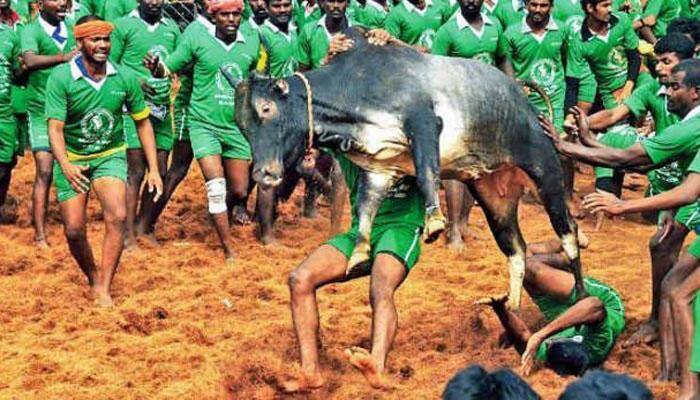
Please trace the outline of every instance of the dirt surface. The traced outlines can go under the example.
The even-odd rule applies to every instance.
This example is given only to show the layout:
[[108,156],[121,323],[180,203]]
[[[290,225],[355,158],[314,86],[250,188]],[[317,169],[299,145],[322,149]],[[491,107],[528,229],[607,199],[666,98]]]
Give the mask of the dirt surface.
[[[21,160],[10,191],[10,213],[18,218],[15,224],[0,227],[0,398],[144,399],[189,398],[271,399],[284,397],[276,391],[278,381],[298,366],[296,345],[291,326],[286,279],[289,272],[316,246],[326,238],[328,209],[321,208],[321,217],[313,220],[299,218],[298,195],[283,207],[277,230],[280,243],[263,248],[253,236],[253,226],[233,228],[238,260],[234,267],[225,266],[214,232],[208,222],[201,174],[194,167],[161,220],[157,234],[162,245],[125,253],[114,283],[114,309],[96,309],[87,298],[86,282],[69,253],[63,236],[53,193],[49,229],[50,250],[38,252],[33,248],[28,210],[33,170],[28,158]],[[491,312],[471,305],[479,297],[506,292],[508,275],[505,260],[490,235],[478,208],[471,219],[479,240],[469,240],[465,255],[449,253],[442,241],[424,248],[420,262],[397,294],[400,327],[388,365],[390,376],[399,386],[394,392],[375,392],[367,386],[362,376],[343,360],[342,351],[351,345],[369,346],[370,313],[367,280],[329,286],[319,292],[324,365],[328,386],[314,394],[293,397],[324,399],[436,399],[442,392],[445,383],[455,372],[473,362],[491,368],[520,365],[516,351],[496,348],[500,327]],[[646,318],[650,303],[650,272],[647,242],[655,227],[628,220],[609,222],[601,233],[591,233],[591,217],[581,223],[591,239],[591,247],[582,254],[587,273],[614,286],[622,295],[627,307],[628,327],[621,338],[625,339]],[[618,343],[605,366],[609,370],[628,373],[648,383],[658,399],[674,398],[676,385],[654,383],[658,369],[659,347],[621,348]],[[537,241],[554,237],[545,215],[538,206],[524,205],[519,219],[527,241]],[[555,399],[569,381],[542,369],[527,379],[545,399]],[[96,199],[92,198],[90,209],[89,237],[98,257],[103,230]],[[537,324],[541,317],[526,297],[523,313],[530,324]],[[590,177],[583,177],[578,184],[580,193],[591,191]]]

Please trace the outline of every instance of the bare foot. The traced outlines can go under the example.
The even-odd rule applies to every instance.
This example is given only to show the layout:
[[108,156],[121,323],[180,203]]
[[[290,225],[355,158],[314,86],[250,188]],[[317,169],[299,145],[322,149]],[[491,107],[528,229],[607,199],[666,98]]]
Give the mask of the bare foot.
[[47,241],[43,238],[37,238],[35,241],[35,245],[36,249],[41,250],[45,250],[49,249],[49,246]]
[[231,266],[235,265],[236,260],[234,254],[232,253],[228,254],[225,254],[225,263],[227,266]]
[[306,392],[324,387],[325,381],[321,373],[316,372],[311,374],[303,373],[296,377],[281,380],[280,385],[282,391],[286,393],[291,393]]
[[657,322],[654,320],[649,320],[640,326],[634,333],[634,334],[623,343],[623,348],[625,348],[642,344],[651,344],[659,339],[659,335]]
[[457,254],[463,253],[466,249],[464,241],[462,237],[461,232],[457,231],[456,233],[454,229],[450,229],[447,234],[447,246],[449,250]]
[[132,251],[137,249],[138,248],[138,244],[136,239],[133,235],[129,235],[125,238],[124,243],[124,251]]
[[380,367],[377,364],[374,358],[366,349],[359,347],[352,347],[345,350],[345,355],[350,363],[361,372],[372,387],[376,389],[390,389],[393,387],[386,382]]
[[147,240],[148,243],[153,246],[160,246],[160,244],[156,237],[155,232],[150,232],[152,233],[144,233],[142,237]]
[[232,212],[232,220],[233,224],[240,225],[247,225],[251,223],[251,219],[245,207],[241,206],[234,206]]

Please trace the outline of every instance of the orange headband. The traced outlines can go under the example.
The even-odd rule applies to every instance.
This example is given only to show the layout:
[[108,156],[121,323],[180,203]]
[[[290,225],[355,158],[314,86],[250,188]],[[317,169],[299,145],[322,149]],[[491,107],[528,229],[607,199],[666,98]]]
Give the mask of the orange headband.
[[220,11],[225,11],[229,12],[236,11],[242,11],[244,6],[242,0],[212,0],[209,5],[209,11],[208,9],[209,14],[213,14]]
[[74,36],[76,40],[77,40],[94,36],[109,36],[113,30],[114,26],[110,23],[105,21],[94,20],[96,21],[91,21],[78,25],[74,26]]

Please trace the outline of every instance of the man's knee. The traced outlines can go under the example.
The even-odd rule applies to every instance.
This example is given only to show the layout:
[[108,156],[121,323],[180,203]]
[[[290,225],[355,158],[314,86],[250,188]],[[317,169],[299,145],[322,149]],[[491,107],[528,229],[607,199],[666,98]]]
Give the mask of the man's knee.
[[39,166],[36,171],[36,179],[38,183],[42,183],[47,185],[51,182],[53,174],[53,169],[50,167],[47,168]]
[[661,295],[662,297],[670,300],[674,292],[677,288],[681,282],[681,280],[677,278],[672,273],[668,273],[663,279],[661,285]]
[[290,273],[288,279],[288,286],[292,295],[292,296],[302,294],[308,293],[314,290],[314,286],[311,278],[311,274],[304,269],[302,265]]
[[140,185],[144,177],[145,173],[144,169],[140,167],[131,167],[131,165],[128,169],[127,176],[127,182],[131,185]]
[[245,199],[248,195],[248,182],[242,182],[238,181],[233,183],[229,186],[228,191],[237,199]]
[[65,236],[69,242],[74,242],[86,240],[86,230],[84,225],[76,224],[74,225],[66,225],[64,228]]
[[118,207],[113,210],[105,211],[104,214],[104,221],[106,225],[110,225],[112,226],[119,227],[124,225],[126,220],[126,207]]
[[222,177],[214,178],[206,182],[207,195],[208,201],[208,209],[210,214],[219,214],[227,211],[226,196],[226,180]]

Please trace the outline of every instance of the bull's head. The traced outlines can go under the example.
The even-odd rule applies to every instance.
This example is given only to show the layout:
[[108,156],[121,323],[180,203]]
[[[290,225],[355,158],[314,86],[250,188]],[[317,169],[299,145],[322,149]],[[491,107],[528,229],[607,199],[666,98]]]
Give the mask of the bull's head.
[[263,187],[277,186],[281,183],[285,168],[288,168],[296,163],[305,152],[305,130],[309,126],[303,118],[307,116],[305,102],[299,94],[295,98],[290,91],[290,79],[271,79],[253,75],[249,80],[239,83],[236,87],[236,122],[248,140],[252,148],[254,165],[253,174],[254,180]]

